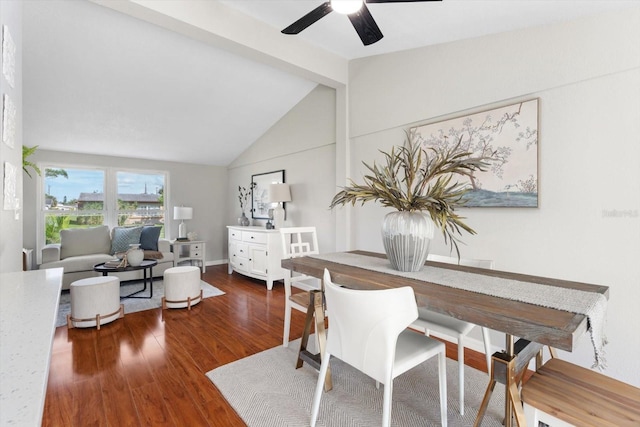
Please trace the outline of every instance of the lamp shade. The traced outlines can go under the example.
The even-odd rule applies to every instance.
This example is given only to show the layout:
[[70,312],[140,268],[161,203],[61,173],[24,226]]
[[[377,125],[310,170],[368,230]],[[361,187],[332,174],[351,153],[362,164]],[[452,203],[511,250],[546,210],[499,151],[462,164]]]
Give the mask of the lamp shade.
[[193,207],[175,206],[173,215],[175,220],[189,220],[193,218]]
[[269,191],[269,203],[288,202],[292,201],[291,196],[289,184],[280,183],[278,184],[270,184]]

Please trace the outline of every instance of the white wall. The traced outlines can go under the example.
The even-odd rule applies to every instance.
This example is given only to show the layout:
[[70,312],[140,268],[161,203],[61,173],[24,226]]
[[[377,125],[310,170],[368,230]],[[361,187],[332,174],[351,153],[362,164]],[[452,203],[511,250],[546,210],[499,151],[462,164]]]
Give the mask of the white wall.
[[[317,226],[319,245],[323,252],[335,251],[335,217],[328,207],[335,191],[335,180],[336,98],[334,89],[319,85],[255,143],[229,166],[228,196],[227,200],[229,206],[227,220],[229,224],[237,224],[237,219],[241,214],[238,199],[238,186],[249,187],[252,175],[284,169],[286,182],[291,185],[292,201],[286,204],[287,214],[286,226]],[[266,220],[254,220],[252,225],[264,225]]]
[[[188,231],[197,233],[198,239],[206,241],[206,264],[222,263],[226,257],[226,245],[225,245],[227,209],[227,168],[170,162],[90,155],[43,150],[38,150],[32,158],[38,162],[51,162],[71,166],[119,167],[118,168],[169,172],[169,180],[166,193],[168,210],[165,231],[168,238],[177,238],[179,221],[173,220],[173,206],[183,204],[194,208],[194,218],[186,222]],[[26,178],[24,183],[25,205],[24,240],[25,247],[36,248],[37,190],[37,180],[42,178],[36,176],[32,179]]]
[[[351,167],[357,182],[363,171],[361,161],[371,162],[381,158],[377,151],[402,143],[405,129],[417,124],[434,122],[522,100],[540,97],[539,161],[539,207],[534,209],[514,208],[464,209],[463,214],[479,235],[463,235],[462,257],[495,259],[497,269],[610,286],[608,317],[607,374],[640,387],[640,335],[634,330],[640,323],[640,244],[640,103],[640,7],[631,10],[563,24],[491,36],[432,47],[352,61],[349,86],[352,145]],[[353,209],[353,248],[384,251],[377,231],[385,210],[375,205]],[[592,347],[584,336],[573,353],[560,352],[562,357],[587,367],[593,363]],[[432,252],[445,254],[449,251],[440,237],[432,247]],[[494,334],[494,344],[502,346],[503,340]]]
[[[0,112],[2,111],[2,98],[4,94],[8,94],[16,108],[15,133],[14,147],[10,147],[0,140],[0,179],[2,183],[0,191],[0,273],[18,271],[22,271],[22,226],[23,222],[22,213],[23,198],[22,189],[22,72],[22,7],[20,2],[9,2],[1,1],[0,6],[0,31],[5,24],[8,28],[16,47],[15,62],[15,81],[13,89],[8,83],[0,70]],[[17,211],[11,210],[4,210],[4,185],[5,167],[6,161],[17,169],[16,196],[20,202],[20,207]],[[3,120],[0,113],[0,130]]]

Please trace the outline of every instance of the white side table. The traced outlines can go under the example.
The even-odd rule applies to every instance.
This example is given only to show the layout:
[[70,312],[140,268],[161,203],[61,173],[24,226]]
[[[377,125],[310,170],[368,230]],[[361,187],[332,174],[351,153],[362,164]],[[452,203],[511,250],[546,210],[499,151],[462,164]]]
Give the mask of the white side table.
[[206,273],[205,256],[205,242],[196,240],[190,241],[188,240],[182,241],[175,240],[171,242],[171,250],[174,254],[173,266],[176,267],[182,262],[189,261],[192,266],[194,262],[199,263],[203,273]]

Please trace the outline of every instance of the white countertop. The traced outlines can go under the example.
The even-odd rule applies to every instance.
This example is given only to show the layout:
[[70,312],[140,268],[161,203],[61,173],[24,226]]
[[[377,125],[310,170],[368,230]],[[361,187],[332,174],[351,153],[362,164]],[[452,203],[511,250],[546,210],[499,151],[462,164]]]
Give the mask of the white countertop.
[[0,274],[0,426],[41,426],[51,357],[53,339],[62,283],[63,268],[50,269]]

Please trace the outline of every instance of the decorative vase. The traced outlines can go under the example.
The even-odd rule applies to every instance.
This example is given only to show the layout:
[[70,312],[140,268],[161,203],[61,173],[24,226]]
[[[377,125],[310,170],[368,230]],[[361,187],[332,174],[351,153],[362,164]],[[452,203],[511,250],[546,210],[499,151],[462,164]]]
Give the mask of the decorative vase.
[[434,236],[435,227],[434,223],[428,215],[421,212],[397,211],[389,213],[385,216],[382,227],[382,235],[385,251],[390,262],[393,268],[399,271],[409,272],[420,271],[424,265],[429,252],[430,243]]
[[128,264],[134,267],[139,266],[142,262],[144,258],[144,251],[141,249],[139,244],[130,244],[130,249],[128,250],[126,255]]
[[250,221],[249,220],[246,216],[244,212],[243,211],[241,217],[238,218],[238,224],[241,226],[248,226],[250,225]]

